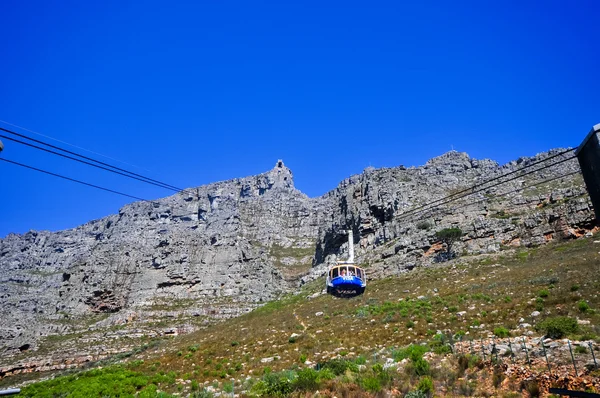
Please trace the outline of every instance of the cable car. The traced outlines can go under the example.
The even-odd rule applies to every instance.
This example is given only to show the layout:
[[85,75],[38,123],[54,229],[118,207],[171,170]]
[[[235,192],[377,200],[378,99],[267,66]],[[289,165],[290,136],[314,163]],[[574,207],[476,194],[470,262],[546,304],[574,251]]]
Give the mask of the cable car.
[[353,232],[348,230],[349,240],[349,257],[347,261],[339,261],[328,270],[326,281],[327,293],[339,297],[352,297],[357,296],[363,293],[366,287],[366,276],[364,270],[354,264]]

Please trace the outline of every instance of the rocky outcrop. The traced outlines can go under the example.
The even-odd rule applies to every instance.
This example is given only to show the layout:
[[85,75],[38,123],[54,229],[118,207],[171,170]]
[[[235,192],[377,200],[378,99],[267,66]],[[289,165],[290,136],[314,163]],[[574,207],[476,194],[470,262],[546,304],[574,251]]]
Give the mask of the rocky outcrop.
[[[4,352],[18,352],[18,348],[27,343],[34,350],[40,337],[55,334],[76,333],[82,326],[78,319],[100,313],[109,316],[103,322],[107,326],[131,322],[152,328],[152,323],[162,320],[164,310],[176,312],[176,320],[184,322],[188,311],[195,312],[188,318],[197,321],[204,317],[235,316],[247,311],[289,289],[289,282],[282,276],[287,266],[272,255],[272,247],[313,251],[318,228],[319,201],[312,201],[294,187],[291,172],[280,160],[273,170],[257,176],[216,183],[191,189],[157,201],[136,202],[122,208],[119,213],[81,226],[75,229],[53,233],[32,231],[23,235],[12,234],[0,241],[0,298],[2,305],[0,320],[0,338]],[[135,314],[123,317],[126,310]]]
[[[370,278],[399,273],[440,260],[443,246],[435,237],[435,232],[445,227],[459,227],[466,233],[454,249],[459,254],[491,253],[506,247],[537,245],[551,240],[575,238],[591,230],[593,214],[576,161],[572,159],[532,174],[515,173],[518,169],[558,154],[557,150],[500,166],[491,160],[478,160],[454,151],[433,159],[422,167],[371,169],[342,181],[338,187],[320,198],[309,198],[294,187],[292,173],[280,160],[268,173],[188,189],[161,200],[131,203],[114,215],[61,232],[31,231],[23,235],[12,234],[0,241],[0,337],[2,354],[12,356],[37,350],[47,336],[64,336],[120,328],[135,336],[171,334],[173,330],[191,331],[217,319],[236,316],[322,275],[328,265],[347,254],[346,229],[354,230],[357,261],[367,267]],[[479,185],[478,192],[466,198],[428,208],[427,203],[464,191],[474,185],[509,173],[516,178],[498,185]],[[551,162],[567,158],[567,153]]]
[[[570,152],[557,156],[563,151],[558,149],[529,158],[525,157],[500,167],[495,161],[471,159],[467,154],[453,151],[428,161],[424,166],[415,168],[368,169],[362,174],[350,177],[325,196],[330,206],[331,224],[319,232],[314,264],[330,264],[347,251],[344,230],[354,230],[356,254],[359,262],[370,268],[370,276],[383,276],[407,271],[418,265],[426,265],[443,259],[443,246],[435,236],[435,232],[443,228],[458,227],[465,233],[461,241],[456,244],[455,253],[476,254],[495,252],[506,246],[527,246],[543,244],[551,240],[575,238],[594,228],[592,209],[577,163]],[[303,280],[307,281],[322,273],[325,267],[320,266]],[[496,177],[492,183],[481,184]],[[450,197],[452,201],[438,200]]]

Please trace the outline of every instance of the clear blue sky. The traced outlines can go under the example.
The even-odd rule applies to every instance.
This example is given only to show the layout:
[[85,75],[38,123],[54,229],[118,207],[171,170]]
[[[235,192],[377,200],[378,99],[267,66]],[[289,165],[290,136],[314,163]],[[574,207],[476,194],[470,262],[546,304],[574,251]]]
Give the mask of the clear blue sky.
[[[454,147],[477,158],[491,158],[502,163],[557,147],[577,146],[593,124],[600,123],[600,31],[597,20],[600,10],[599,1],[391,1],[387,2],[261,1],[33,1],[7,0],[0,2],[0,54],[0,119],[138,166],[118,165],[183,188],[268,171],[280,157],[294,171],[296,186],[311,197],[325,194],[343,179],[370,166],[420,165]],[[33,229],[63,230],[114,213],[130,200],[0,162],[0,237]],[[78,165],[4,140],[5,149],[0,156],[149,199],[167,196],[170,192]]]

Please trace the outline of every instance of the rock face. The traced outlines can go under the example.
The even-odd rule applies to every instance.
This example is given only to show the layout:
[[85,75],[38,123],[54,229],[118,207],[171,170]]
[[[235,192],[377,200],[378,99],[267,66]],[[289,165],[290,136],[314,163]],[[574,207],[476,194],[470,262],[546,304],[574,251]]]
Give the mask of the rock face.
[[[497,252],[501,247],[540,245],[550,240],[579,237],[590,229],[593,215],[577,162],[573,159],[529,175],[514,172],[524,166],[547,159],[560,151],[556,150],[530,158],[523,158],[501,167],[491,160],[476,160],[454,150],[415,168],[368,169],[341,182],[337,188],[322,197],[311,199],[294,188],[292,173],[280,160],[268,173],[193,188],[154,202],[136,202],[122,208],[119,213],[70,230],[53,233],[32,231],[23,235],[12,234],[0,241],[0,349],[5,356],[36,349],[46,336],[74,334],[118,326],[136,333],[158,335],[193,330],[214,319],[236,316],[323,274],[328,264],[347,254],[346,229],[354,230],[357,261],[368,267],[370,277],[395,274],[442,259],[443,245],[435,239],[435,232],[445,227],[460,227],[466,234],[455,246],[455,252],[465,254]],[[485,180],[509,173],[508,177],[483,186],[474,195],[419,212],[409,210],[462,191]],[[567,158],[567,154],[554,158],[551,163]]]
[[15,352],[26,344],[33,349],[41,336],[75,332],[81,325],[73,325],[73,319],[96,314],[105,314],[104,324],[121,324],[137,320],[151,326],[153,321],[186,316],[198,322],[206,318],[230,317],[246,312],[288,290],[290,286],[285,277],[286,270],[302,259],[288,259],[288,266],[275,266],[283,260],[278,254],[287,251],[307,252],[306,269],[310,268],[318,227],[317,209],[319,201],[312,201],[293,187],[292,172],[280,160],[273,170],[257,176],[216,183],[193,189],[153,202],[136,202],[122,208],[118,214],[91,222],[75,229],[53,233],[32,231],[23,235],[10,235],[0,241],[0,298],[1,302],[0,333],[3,349]]
[[[561,155],[558,149],[529,158],[522,158],[500,167],[495,161],[471,159],[466,153],[452,151],[429,161],[422,167],[412,168],[371,169],[345,180],[325,197],[330,206],[332,224],[320,231],[315,256],[315,264],[333,263],[340,252],[347,252],[343,230],[353,229],[355,238],[355,249],[359,262],[370,267],[370,275],[383,276],[407,271],[418,265],[444,260],[442,243],[435,237],[435,232],[445,228],[459,227],[465,234],[460,242],[455,244],[454,253],[475,254],[496,252],[505,247],[529,246],[542,244],[551,240],[577,238],[593,228],[591,204],[576,159],[570,159],[572,151]],[[322,271],[322,267],[310,274],[305,280]],[[473,195],[460,198],[473,190]],[[438,200],[450,197],[452,201]],[[495,178],[491,183],[481,184]]]

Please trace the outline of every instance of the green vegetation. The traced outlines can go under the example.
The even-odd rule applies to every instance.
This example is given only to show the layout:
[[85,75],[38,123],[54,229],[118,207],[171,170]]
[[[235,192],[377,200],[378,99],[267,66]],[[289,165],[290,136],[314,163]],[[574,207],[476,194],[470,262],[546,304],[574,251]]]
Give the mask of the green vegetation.
[[510,333],[508,329],[504,327],[496,327],[498,328],[494,328],[494,335],[500,338],[505,338],[510,336]]
[[[137,394],[141,397],[157,397],[157,387],[155,383],[166,382],[175,383],[174,375],[169,375],[150,377],[139,372],[135,372],[120,366],[114,366],[109,368],[97,369],[69,376],[62,377],[33,384],[23,388],[19,396],[49,398],[64,396],[75,398],[80,397],[84,398],[96,396],[127,397],[133,397]],[[171,395],[164,394],[165,398]]]
[[446,228],[436,232],[436,238],[446,245],[446,252],[451,254],[453,244],[459,240],[463,235],[463,231],[459,228]]
[[556,339],[557,338],[562,338],[570,334],[576,333],[578,330],[578,324],[576,319],[568,317],[560,316],[546,319],[537,326],[537,331],[543,331],[548,337]]
[[586,301],[582,300],[578,302],[578,307],[579,311],[583,313],[587,312],[590,308],[589,304]]

